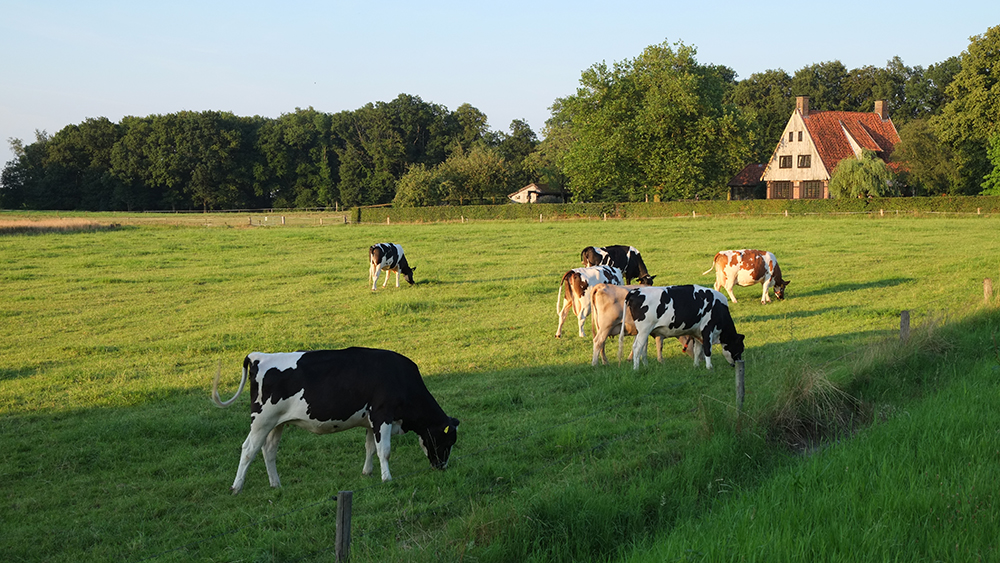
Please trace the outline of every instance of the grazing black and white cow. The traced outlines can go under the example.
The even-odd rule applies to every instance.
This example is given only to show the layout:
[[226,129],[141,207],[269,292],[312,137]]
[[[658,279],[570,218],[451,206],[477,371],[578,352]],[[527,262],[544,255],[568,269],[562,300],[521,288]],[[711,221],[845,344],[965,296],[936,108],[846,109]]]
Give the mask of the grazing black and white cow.
[[[622,272],[617,268],[609,266],[596,266],[583,268],[575,268],[565,273],[561,280],[557,296],[557,309],[558,323],[556,337],[560,338],[569,309],[572,308],[578,319],[580,337],[585,337],[584,328],[584,323],[591,310],[588,289],[602,283],[617,285],[622,285]],[[565,286],[565,303],[564,305],[562,293]]]
[[[624,309],[625,298],[630,290],[640,286],[620,286],[605,284],[599,284],[590,289],[591,315],[594,334],[592,365],[597,367],[599,359],[604,365],[608,364],[605,348],[606,340],[613,334],[622,335],[622,327],[620,323],[624,320],[624,334],[636,335],[637,331],[630,315]],[[701,344],[694,336],[682,335],[677,338],[684,352],[693,358],[701,352]],[[663,359],[663,337],[656,335],[657,360],[662,363]],[[632,359],[631,353],[628,359]]]
[[[633,347],[633,368],[638,369],[640,362],[646,362],[646,349],[649,336],[677,337],[683,335],[689,335],[700,339],[707,369],[712,369],[711,350],[713,343],[720,343],[726,360],[732,365],[741,358],[744,350],[744,335],[737,333],[725,296],[714,289],[693,285],[662,287],[640,287],[630,290],[625,299],[626,305],[625,309],[633,318],[637,332]],[[698,365],[701,354],[694,354],[694,366]],[[624,344],[619,340],[619,355]],[[622,327],[625,327],[623,311]]]
[[631,284],[633,279],[637,280],[637,284],[651,286],[655,277],[648,274],[646,267],[638,250],[631,246],[619,245],[598,248],[591,246],[584,248],[581,253],[581,260],[584,266],[610,265],[622,270],[626,284]]
[[396,287],[399,288],[399,277],[401,272],[410,285],[414,285],[413,274],[414,269],[409,266],[405,257],[403,249],[399,244],[387,243],[380,243],[371,246],[369,250],[370,264],[370,279],[372,283],[372,291],[376,291],[377,280],[382,269],[386,269],[386,275],[383,287],[388,283],[390,272],[396,271]]
[[318,434],[332,433],[355,427],[366,428],[366,456],[362,473],[369,476],[373,469],[372,455],[378,452],[382,481],[389,481],[390,435],[413,431],[418,435],[420,443],[433,467],[444,470],[456,438],[457,419],[447,416],[426,388],[417,366],[406,357],[393,351],[353,347],[348,349],[277,353],[252,352],[245,357],[240,385],[235,395],[227,401],[221,401],[218,392],[219,373],[213,384],[212,399],[218,407],[227,407],[236,400],[249,379],[251,399],[251,430],[243,444],[239,466],[232,488],[233,494],[239,493],[243,486],[247,468],[258,452],[262,450],[271,487],[280,487],[276,464],[277,450],[284,426],[291,424]]
[[770,302],[769,289],[773,288],[775,296],[779,300],[784,299],[785,288],[791,281],[782,279],[782,273],[774,254],[770,252],[752,249],[728,250],[718,252],[713,259],[713,267],[705,271],[702,275],[706,275],[714,269],[716,273],[716,280],[714,287],[717,291],[724,287],[733,303],[738,302],[732,291],[733,287],[738,284],[745,287],[760,283],[764,286],[760,303],[765,304]]

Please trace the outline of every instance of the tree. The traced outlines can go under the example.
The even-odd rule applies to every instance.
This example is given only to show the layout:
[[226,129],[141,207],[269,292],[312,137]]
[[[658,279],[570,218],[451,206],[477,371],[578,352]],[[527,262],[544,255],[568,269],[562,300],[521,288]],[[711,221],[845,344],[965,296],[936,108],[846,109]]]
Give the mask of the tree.
[[871,151],[865,149],[860,158],[845,158],[838,163],[831,177],[829,184],[829,190],[832,197],[880,197],[894,195],[898,195],[893,183],[894,177],[888,166]]
[[987,152],[987,155],[993,168],[986,176],[982,185],[983,189],[982,195],[995,195],[1000,196],[1000,134],[996,134],[990,140]]
[[958,169],[954,163],[950,147],[940,142],[927,119],[919,119],[908,122],[898,129],[901,141],[892,152],[892,160],[900,165],[902,182],[910,188],[913,195],[922,196],[952,194],[961,194],[962,184]]
[[839,61],[830,61],[804,67],[795,73],[792,79],[792,91],[795,96],[809,96],[811,108],[824,111],[850,110],[843,86],[848,76],[848,72],[845,66]]
[[784,70],[769,70],[762,73],[756,73],[736,84],[726,95],[726,102],[738,106],[751,122],[756,134],[751,158],[753,162],[766,162],[775,149],[775,144],[780,137],[796,105],[792,93],[792,79]]
[[515,191],[539,178],[526,160],[529,155],[533,153],[539,142],[535,133],[524,120],[513,120],[509,127],[510,134],[498,133],[499,142],[497,148],[499,154],[506,164],[509,170],[508,176],[509,178],[508,193]]
[[651,195],[665,198],[716,197],[725,192],[725,183],[749,158],[754,137],[748,122],[735,107],[724,103],[724,95],[733,84],[733,72],[725,67],[699,65],[695,59],[696,50],[679,42],[674,49],[665,43],[648,47],[637,59],[615,64],[612,69],[602,62],[583,72],[576,95],[559,100],[553,107],[562,114],[555,118],[570,124],[571,139],[563,160],[574,198],[578,201],[638,201]]
[[982,188],[983,179],[991,174],[992,165],[987,155],[987,147],[990,139],[1000,131],[1000,58],[1000,25],[988,29],[985,34],[973,37],[967,50],[961,54],[961,67],[945,92],[952,98],[940,115],[933,118],[932,122],[940,139],[951,147],[962,181],[962,193],[971,194],[979,193]]

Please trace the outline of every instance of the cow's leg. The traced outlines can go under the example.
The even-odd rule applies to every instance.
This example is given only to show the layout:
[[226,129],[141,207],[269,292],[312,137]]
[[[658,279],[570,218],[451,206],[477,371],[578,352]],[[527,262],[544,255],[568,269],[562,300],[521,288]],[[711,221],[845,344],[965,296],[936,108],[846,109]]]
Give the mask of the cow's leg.
[[605,351],[605,347],[606,341],[609,336],[609,331],[604,328],[595,331],[595,335],[593,339],[593,349],[592,366],[597,366],[599,359],[603,365],[607,365],[608,363],[607,357]]
[[632,348],[633,369],[638,370],[640,362],[648,365],[648,360],[646,356],[646,351],[648,344],[648,339],[651,332],[644,331],[640,329],[637,334]]
[[[712,370],[711,352],[712,344],[712,332],[709,328],[702,331],[702,348],[705,361],[706,369]],[[694,361],[694,366],[698,367],[700,353],[699,355],[696,350]]]
[[565,301],[563,308],[559,311],[559,320],[557,329],[556,333],[556,337],[560,338],[562,333],[562,329],[570,310],[573,306],[572,297],[570,299]]
[[774,278],[768,278],[763,281],[763,291],[761,301],[762,304],[765,304],[771,301],[769,295],[769,290],[773,287],[774,283]]
[[366,453],[365,462],[363,467],[362,474],[365,476],[371,475],[373,468],[373,454],[375,453],[376,449],[374,430],[370,428],[366,428],[366,434],[365,447]]
[[377,283],[381,270],[381,266],[373,263],[371,269],[370,274],[370,278],[372,282],[372,291],[376,290]]
[[660,336],[655,336],[656,347],[657,353],[657,359],[659,363],[663,363],[663,356],[662,354],[664,337]]
[[377,436],[375,436],[375,443],[380,465],[382,481],[386,482],[391,480],[391,476],[388,463],[390,455],[390,449],[391,437],[393,426],[391,422],[384,422],[379,425],[379,431]]
[[391,272],[391,270],[387,269],[385,271],[386,274],[385,279],[383,284],[383,288],[385,288],[390,278]]
[[399,281],[400,271],[398,268],[395,273],[396,273],[396,278],[395,283],[396,281],[396,287],[399,288]]
[[263,445],[265,441],[268,431],[264,429],[252,427],[250,432],[247,437],[242,446],[239,467],[231,489],[234,494],[238,494],[241,490],[244,484],[247,468]]
[[729,296],[732,303],[738,303],[736,298],[732,291],[735,284],[735,276],[732,280],[728,280],[724,285],[724,287]]
[[276,467],[276,458],[278,447],[283,432],[284,424],[275,427],[267,436],[262,449],[263,456],[268,475],[269,481],[271,487],[280,487],[280,481]]
[[578,319],[579,337],[585,338],[584,324],[591,311],[591,306],[588,298],[585,297],[581,302],[579,308]]

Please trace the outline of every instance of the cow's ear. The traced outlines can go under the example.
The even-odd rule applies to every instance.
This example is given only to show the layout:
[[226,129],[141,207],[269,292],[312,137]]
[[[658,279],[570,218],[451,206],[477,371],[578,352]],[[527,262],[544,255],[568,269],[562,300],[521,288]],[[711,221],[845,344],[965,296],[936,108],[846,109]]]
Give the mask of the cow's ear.
[[411,272],[416,270],[416,267],[412,267],[410,268]]
[[457,419],[452,417],[449,417],[452,426],[457,427],[460,423],[461,422]]

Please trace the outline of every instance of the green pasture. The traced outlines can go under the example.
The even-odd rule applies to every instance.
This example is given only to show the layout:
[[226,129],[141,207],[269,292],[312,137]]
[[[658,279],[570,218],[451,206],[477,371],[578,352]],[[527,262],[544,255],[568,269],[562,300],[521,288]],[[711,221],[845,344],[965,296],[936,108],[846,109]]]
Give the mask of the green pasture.
[[[998,313],[984,304],[983,278],[1000,279],[1000,218],[847,217],[679,218],[653,220],[361,225],[311,221],[230,226],[209,216],[193,225],[123,224],[106,230],[0,234],[0,552],[4,561],[331,561],[337,491],[354,490],[352,561],[765,561],[828,560],[972,561],[1000,559],[996,530],[1000,471]],[[235,393],[244,354],[349,346],[389,348],[414,359],[443,410],[462,421],[448,470],[432,471],[412,434],[393,438],[392,483],[361,476],[365,435],[359,430],[318,437],[297,429],[285,432],[276,462],[284,487],[271,490],[259,455],[239,496],[229,492],[249,423],[248,392],[230,409],[217,409],[209,400],[212,378],[221,367],[223,398]],[[760,305],[760,287],[737,288],[733,316],[746,341],[746,404],[741,416],[734,409],[733,369],[720,360],[712,372],[695,368],[674,342],[666,343],[664,365],[590,367],[591,340],[577,337],[572,318],[562,339],[555,339],[557,283],[590,245],[630,244],[640,249],[658,284],[713,284],[714,275],[703,275],[717,250],[752,247],[774,251],[790,284],[784,301]],[[416,285],[370,289],[366,249],[375,242],[400,242],[415,270]],[[898,342],[901,310],[910,310],[913,335],[908,343]]]

